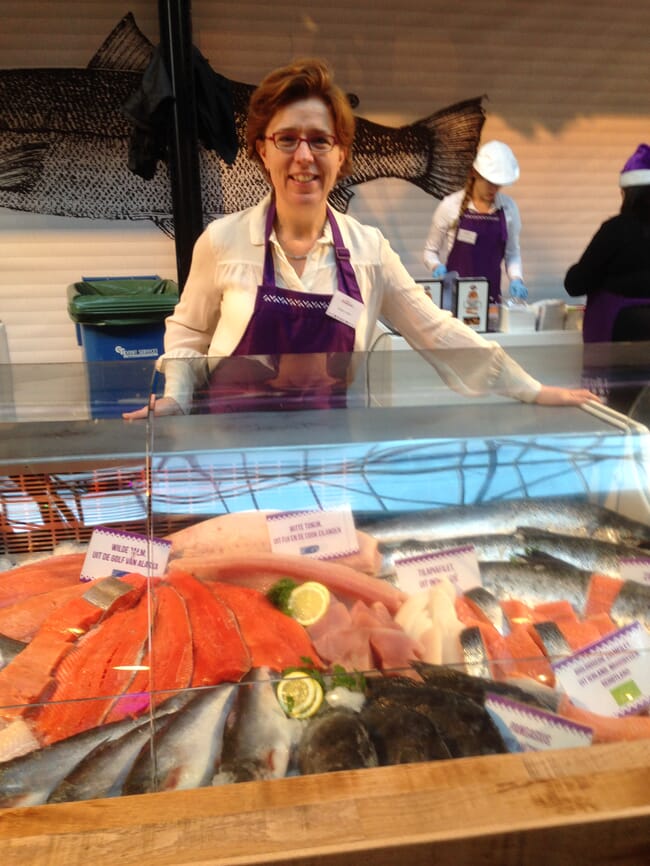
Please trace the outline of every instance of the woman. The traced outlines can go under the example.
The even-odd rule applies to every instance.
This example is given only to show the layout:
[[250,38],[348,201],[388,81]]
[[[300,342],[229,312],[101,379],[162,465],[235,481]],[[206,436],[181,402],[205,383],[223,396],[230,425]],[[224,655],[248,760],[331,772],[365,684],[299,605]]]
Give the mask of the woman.
[[650,377],[648,364],[639,363],[642,352],[620,347],[605,350],[603,346],[593,344],[650,341],[650,146],[641,143],[625,164],[619,177],[622,199],[620,212],[603,223],[588,244],[579,261],[568,269],[564,283],[567,293],[572,296],[587,296],[583,327],[584,352],[583,381],[596,388],[610,406],[626,413],[630,412]]
[[606,342],[650,340],[650,145],[640,144],[633,155],[628,159],[619,177],[622,199],[620,212],[603,223],[587,246],[579,261],[568,269],[564,283],[567,293],[573,297],[586,295],[586,305],[583,329],[584,342]]
[[[433,304],[408,273],[380,231],[329,209],[326,198],[339,178],[350,171],[355,120],[345,94],[335,84],[325,63],[308,59],[271,72],[254,92],[250,102],[247,132],[248,155],[262,166],[273,191],[254,207],[213,221],[196,242],[189,276],[178,305],[166,323],[164,369],[166,381],[165,396],[155,402],[156,415],[188,412],[201,375],[207,374],[210,411],[344,405],[351,353],[369,350],[378,316],[383,315],[417,350],[455,350],[427,354],[445,379],[463,393],[497,392],[528,402],[575,405],[591,398],[590,392],[542,386],[506,355],[496,343],[490,343]],[[144,417],[145,408],[123,417]]]
[[462,277],[484,277],[488,280],[490,304],[497,304],[501,299],[501,269],[503,261],[510,281],[509,292],[511,297],[525,300],[529,295],[523,279],[520,245],[521,220],[517,206],[512,198],[500,192],[501,188],[515,182],[519,177],[519,166],[511,149],[501,141],[493,140],[482,145],[476,156],[465,188],[445,197],[435,209],[424,252],[424,261],[435,279],[442,277],[449,271],[455,271]]

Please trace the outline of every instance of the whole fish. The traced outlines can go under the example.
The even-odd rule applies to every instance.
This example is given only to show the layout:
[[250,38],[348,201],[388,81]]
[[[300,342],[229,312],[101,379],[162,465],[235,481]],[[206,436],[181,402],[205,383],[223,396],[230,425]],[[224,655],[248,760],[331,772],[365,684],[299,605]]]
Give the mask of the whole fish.
[[579,569],[573,566],[559,562],[481,562],[479,566],[482,585],[500,600],[520,600],[523,604],[533,607],[539,603],[561,599],[566,599],[578,614],[583,614],[592,572]]
[[[85,68],[16,69],[0,70],[0,139],[0,206],[16,210],[76,217],[111,219],[149,219],[169,235],[173,235],[171,188],[166,164],[159,163],[150,181],[128,170],[129,142],[134,127],[123,109],[139,88],[155,47],[141,32],[130,12],[120,21]],[[463,185],[475,154],[485,117],[481,97],[454,104],[410,125],[394,129],[357,117],[354,173],[336,185],[329,198],[333,207],[346,211],[355,185],[382,177],[398,177],[439,198]],[[234,160],[229,165],[213,150],[200,146],[203,221],[253,205],[270,189],[260,169],[246,156],[245,131],[247,108],[254,86],[221,78],[230,94],[238,147]]]
[[91,751],[85,758],[66,775],[48,797],[47,803],[69,802],[119,796],[122,792],[122,786],[136,759],[145,745],[156,731],[169,722],[169,717],[154,719],[153,722],[146,721],[118,738],[102,743]]
[[[142,718],[130,719],[103,725],[59,741],[50,746],[32,751],[26,754],[0,764],[0,807],[40,805],[46,803],[51,794],[86,756],[103,745],[114,741],[142,725]],[[162,717],[179,709],[188,699],[186,695],[179,694],[169,699],[156,710],[155,718]]]
[[424,540],[409,538],[397,541],[381,541],[378,546],[381,562],[379,576],[386,579],[393,579],[396,575],[396,564],[401,559],[423,555],[427,553],[469,546],[473,547],[478,560],[504,561],[524,556],[525,550],[522,537],[518,532],[511,533],[476,535]]
[[267,668],[257,668],[238,686],[232,722],[225,731],[220,769],[213,780],[213,784],[280,778],[287,774],[293,753],[302,733],[302,723],[286,715],[277,698],[273,673]]
[[232,684],[224,684],[219,686],[202,689],[174,717],[162,730],[156,733],[151,744],[146,743],[125,779],[122,794],[146,793],[166,790],[189,789],[210,785],[213,777],[218,770],[221,758],[224,728],[235,697],[237,686]]
[[650,528],[648,524],[633,520],[604,507],[571,496],[498,500],[480,504],[443,507],[405,513],[399,516],[383,517],[358,521],[357,526],[377,538],[382,545],[398,543],[405,540],[427,541],[472,536],[513,534],[521,527],[535,528],[563,534],[635,546],[650,545]]
[[522,554],[534,557],[536,553],[543,553],[582,569],[616,577],[620,577],[620,564],[622,559],[634,559],[644,555],[637,546],[621,543],[614,543],[597,539],[564,535],[557,533],[522,527],[517,535],[522,544]]
[[[568,601],[577,615],[585,615],[588,604],[592,578],[598,575],[557,560],[550,559],[546,561],[518,562],[479,562],[482,586],[499,600],[517,600],[530,607],[534,607],[540,603],[562,599]],[[638,620],[650,630],[650,586],[636,581],[620,581],[621,587],[608,613],[619,628]]]

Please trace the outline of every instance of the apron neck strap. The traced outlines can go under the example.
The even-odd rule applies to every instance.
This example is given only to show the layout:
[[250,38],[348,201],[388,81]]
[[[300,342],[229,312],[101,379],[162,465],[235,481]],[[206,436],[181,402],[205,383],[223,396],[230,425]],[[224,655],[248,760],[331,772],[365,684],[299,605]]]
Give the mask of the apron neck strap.
[[[327,211],[327,218],[330,225],[336,258],[337,272],[337,290],[361,302],[361,294],[356,277],[350,261],[350,252],[344,244],[340,230],[332,212],[328,206]],[[265,226],[265,252],[263,272],[263,285],[270,286],[275,285],[275,273],[270,238],[276,214],[275,200],[272,200],[267,212]]]

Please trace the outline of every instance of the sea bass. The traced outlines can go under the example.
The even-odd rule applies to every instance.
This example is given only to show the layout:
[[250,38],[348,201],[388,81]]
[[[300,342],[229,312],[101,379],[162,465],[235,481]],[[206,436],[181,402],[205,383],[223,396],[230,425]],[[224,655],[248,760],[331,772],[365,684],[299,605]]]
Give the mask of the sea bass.
[[239,686],[233,714],[233,722],[225,732],[221,768],[213,780],[214,785],[236,782],[278,778],[284,777],[287,773],[293,753],[302,733],[302,723],[286,715],[278,700],[273,679],[273,672],[266,668],[257,668]]
[[[38,805],[44,804],[65,778],[91,753],[102,745],[115,741],[132,731],[142,726],[142,719],[128,719],[88,730],[47,747],[39,749],[0,764],[0,808],[7,807]],[[155,718],[162,718],[168,714],[174,714],[187,703],[190,695],[180,694],[172,697],[156,711]]]
[[575,497],[545,497],[532,499],[508,499],[474,505],[449,506],[406,513],[402,515],[357,521],[357,527],[377,538],[382,545],[396,544],[407,540],[424,541],[468,536],[501,535],[515,532],[521,527],[535,528],[553,532],[635,546],[650,545],[650,525],[626,517],[611,510]]
[[152,748],[147,742],[133,765],[124,782],[122,794],[133,794],[169,790],[189,789],[209,785],[220,766],[225,724],[236,694],[237,685],[226,684],[199,690],[188,704],[180,710],[163,730],[155,734]]
[[[0,69],[0,207],[43,214],[102,219],[149,219],[172,237],[173,231],[171,188],[167,166],[159,162],[153,178],[147,180],[129,170],[129,144],[134,125],[123,109],[139,88],[155,47],[141,32],[130,12],[120,21],[85,68]],[[382,177],[396,177],[412,183],[438,199],[463,185],[476,151],[485,116],[480,96],[446,107],[417,122],[398,128],[385,127],[357,116],[353,174],[340,182],[329,195],[332,206],[345,213],[356,185]],[[248,103],[255,86],[222,78],[230,94],[238,152],[230,165],[214,150],[199,146],[204,223],[219,215],[234,212],[257,203],[270,188],[262,173],[246,155],[245,126]]]

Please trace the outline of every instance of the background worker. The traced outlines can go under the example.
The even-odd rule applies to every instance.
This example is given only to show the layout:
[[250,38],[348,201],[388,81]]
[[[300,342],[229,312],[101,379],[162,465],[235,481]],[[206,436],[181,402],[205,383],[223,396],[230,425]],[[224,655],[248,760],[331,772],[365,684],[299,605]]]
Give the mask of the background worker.
[[461,277],[485,277],[489,282],[489,304],[498,304],[501,300],[501,275],[503,262],[509,281],[509,296],[524,301],[528,298],[528,291],[524,283],[520,247],[521,220],[518,208],[513,199],[501,192],[501,188],[512,184],[520,177],[519,165],[511,149],[501,141],[491,140],[479,148],[465,187],[443,198],[434,212],[424,251],[424,262],[434,278],[442,278],[446,273],[454,271]]
[[[583,380],[605,398],[610,406],[628,413],[650,377],[650,362],[641,363],[641,357],[648,358],[647,351],[609,348],[594,344],[650,341],[650,146],[642,142],[628,159],[620,173],[621,205],[619,213],[603,222],[587,245],[579,260],[568,269],[563,285],[571,297],[587,296],[583,327],[584,355]],[[624,355],[639,363],[622,363]]]

